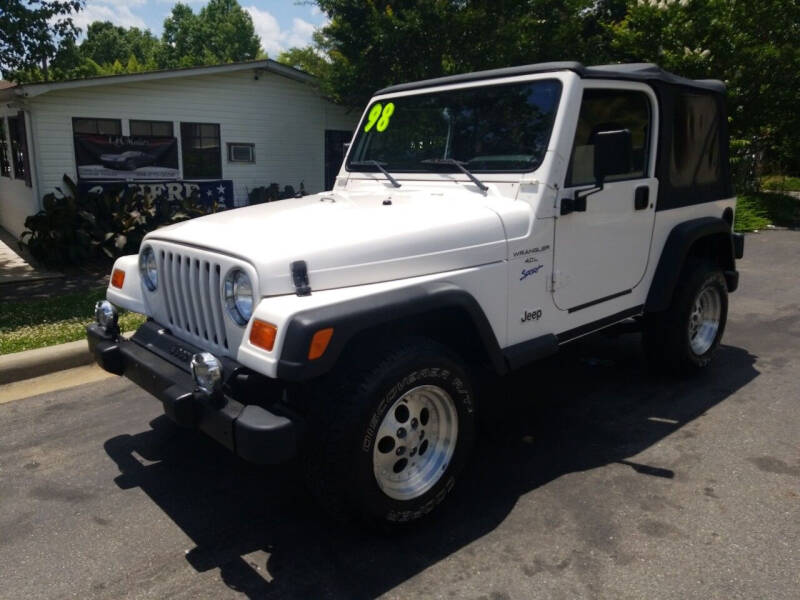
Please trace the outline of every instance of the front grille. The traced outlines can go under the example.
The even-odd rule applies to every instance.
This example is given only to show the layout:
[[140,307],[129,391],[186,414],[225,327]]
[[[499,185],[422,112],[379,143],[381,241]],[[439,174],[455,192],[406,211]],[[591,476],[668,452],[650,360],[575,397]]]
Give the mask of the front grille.
[[168,323],[175,333],[193,338],[203,347],[213,346],[217,350],[228,349],[221,295],[221,267],[219,263],[194,257],[170,250],[158,250],[159,275],[162,279]]

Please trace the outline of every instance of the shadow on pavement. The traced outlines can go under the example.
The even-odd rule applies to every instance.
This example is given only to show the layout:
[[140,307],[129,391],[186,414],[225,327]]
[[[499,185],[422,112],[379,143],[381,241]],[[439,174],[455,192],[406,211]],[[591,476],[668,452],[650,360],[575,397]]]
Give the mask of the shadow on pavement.
[[290,465],[279,468],[250,467],[201,435],[176,429],[165,416],[154,420],[149,431],[112,438],[104,446],[121,471],[116,484],[125,489],[139,487],[196,543],[186,559],[199,572],[218,568],[224,583],[252,598],[374,597],[389,590],[496,528],[509,514],[521,496],[565,474],[619,462],[643,477],[673,478],[676,473],[662,465],[644,465],[631,458],[680,429],[758,376],[754,357],[741,348],[722,346],[709,373],[690,380],[660,379],[646,372],[639,351],[638,336],[609,337],[599,334],[573,344],[554,357],[518,372],[507,381],[510,393],[498,393],[498,401],[470,465],[445,507],[422,527],[391,537],[381,537],[358,529],[330,523],[297,483]]

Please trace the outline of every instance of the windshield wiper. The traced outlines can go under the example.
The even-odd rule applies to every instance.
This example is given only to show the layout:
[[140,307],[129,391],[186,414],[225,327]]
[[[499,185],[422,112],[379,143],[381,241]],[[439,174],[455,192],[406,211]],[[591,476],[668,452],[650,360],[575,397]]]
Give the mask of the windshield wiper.
[[443,165],[443,164],[455,166],[468,176],[470,180],[477,185],[480,190],[484,192],[488,191],[489,188],[470,172],[464,165],[465,163],[452,158],[433,158],[431,159],[425,159],[419,162],[426,164],[430,164]]
[[363,161],[351,161],[350,165],[358,167],[359,166],[373,166],[380,170],[385,177],[390,181],[393,186],[397,188],[401,187],[401,184],[386,170],[382,167],[387,163],[382,163],[376,160],[367,160]]

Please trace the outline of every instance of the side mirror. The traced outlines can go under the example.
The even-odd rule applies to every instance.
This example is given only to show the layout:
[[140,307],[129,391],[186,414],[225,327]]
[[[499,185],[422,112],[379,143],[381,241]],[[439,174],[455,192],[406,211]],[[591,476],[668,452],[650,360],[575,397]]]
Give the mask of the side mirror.
[[607,177],[631,172],[632,158],[632,143],[630,130],[626,129],[598,131],[592,135],[594,147],[594,175],[597,185],[601,186]]

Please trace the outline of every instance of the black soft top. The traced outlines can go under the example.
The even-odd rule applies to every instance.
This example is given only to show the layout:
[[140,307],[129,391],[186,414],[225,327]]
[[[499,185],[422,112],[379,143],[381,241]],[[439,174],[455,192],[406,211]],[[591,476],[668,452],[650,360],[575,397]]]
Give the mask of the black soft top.
[[687,87],[721,94],[725,93],[725,84],[719,80],[693,80],[670,73],[651,63],[612,64],[586,67],[579,62],[568,61],[542,63],[481,71],[400,84],[384,88],[376,92],[376,95],[419,89],[436,86],[504,77],[569,70],[574,72],[583,78],[604,79],[614,79],[634,81],[657,82]]
[[659,143],[657,152],[656,175],[659,180],[656,210],[665,210],[732,197],[730,175],[725,84],[718,80],[693,80],[672,74],[651,63],[618,64],[587,67],[578,62],[550,62],[463,74],[396,85],[379,90],[376,94],[390,93],[427,88],[435,86],[546,72],[571,71],[583,78],[637,81],[645,83],[653,89],[659,100]]

